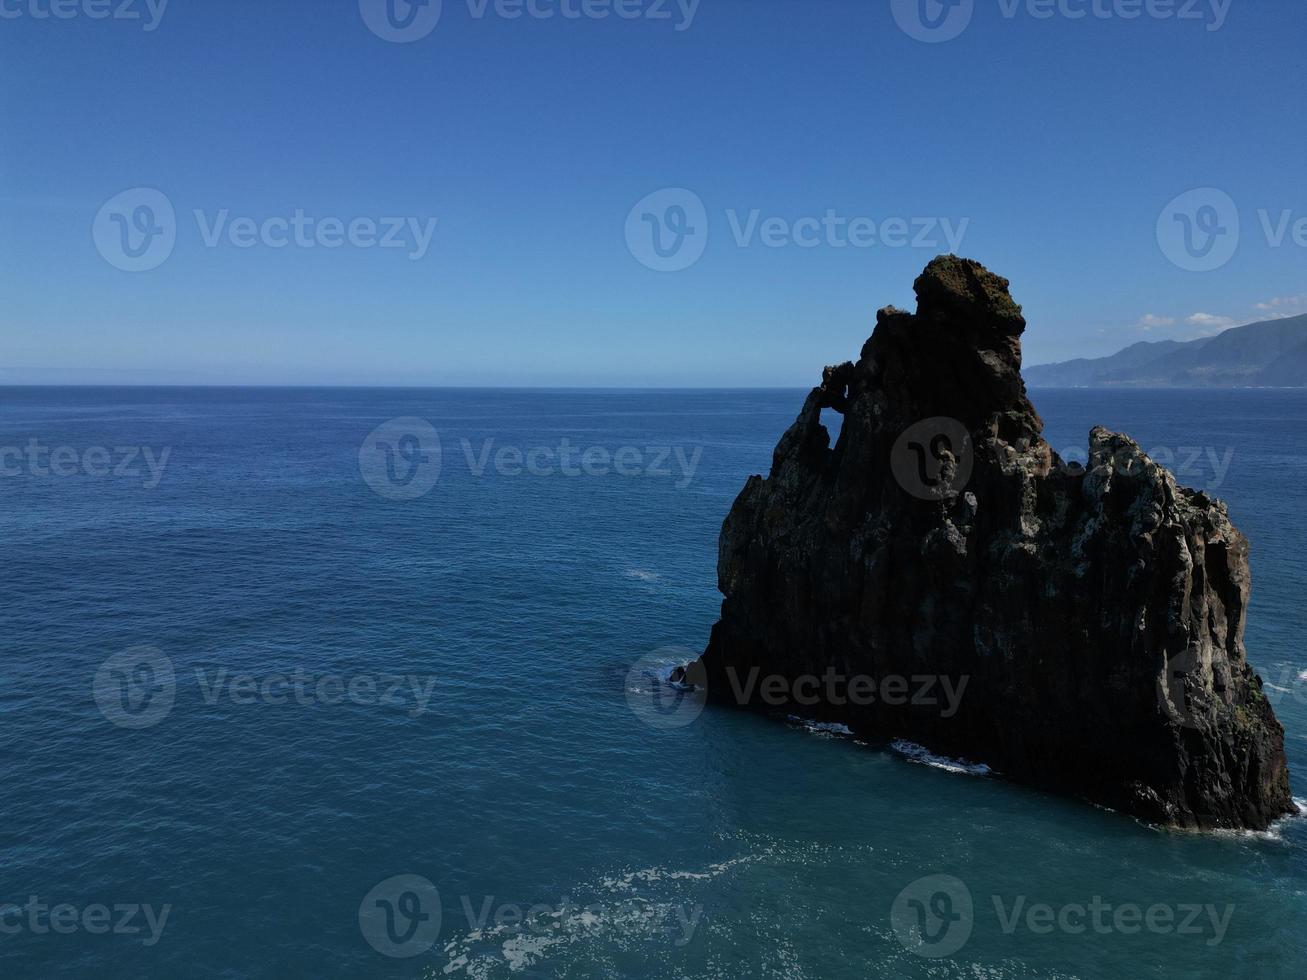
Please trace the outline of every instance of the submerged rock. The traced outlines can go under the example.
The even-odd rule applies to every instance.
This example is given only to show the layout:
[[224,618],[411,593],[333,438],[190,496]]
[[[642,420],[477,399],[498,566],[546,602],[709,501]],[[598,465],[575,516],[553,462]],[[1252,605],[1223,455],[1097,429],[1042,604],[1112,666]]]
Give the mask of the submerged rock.
[[[932,752],[986,764],[1011,779],[1077,796],[1157,822],[1182,826],[1262,828],[1295,809],[1290,794],[1282,728],[1245,658],[1243,635],[1249,592],[1248,546],[1219,501],[1182,487],[1130,439],[1098,427],[1090,434],[1088,466],[1066,465],[1041,437],[1042,421],[1027,398],[1020,368],[1023,317],[1004,280],[973,261],[943,255],[916,280],[917,313],[885,308],[858,360],[829,368],[776,448],[769,477],[751,476],[724,522],[718,549],[722,616],[697,667],[711,699],[846,724],[858,736],[916,742]],[[844,415],[834,447],[820,416],[825,408]]]

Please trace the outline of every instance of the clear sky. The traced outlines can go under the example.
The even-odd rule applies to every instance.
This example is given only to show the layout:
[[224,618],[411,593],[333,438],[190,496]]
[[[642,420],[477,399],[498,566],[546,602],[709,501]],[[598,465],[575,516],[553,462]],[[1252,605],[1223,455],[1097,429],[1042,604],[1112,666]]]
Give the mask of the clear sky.
[[882,304],[912,305],[911,282],[930,258],[953,247],[1009,277],[1027,312],[1027,363],[1106,354],[1140,339],[1187,338],[1267,316],[1307,312],[1307,222],[1307,143],[1307,4],[1288,0],[952,0],[714,0],[452,0],[417,7],[395,0],[0,0],[0,278],[0,382],[81,382],[738,386],[815,384],[822,365],[855,357]]

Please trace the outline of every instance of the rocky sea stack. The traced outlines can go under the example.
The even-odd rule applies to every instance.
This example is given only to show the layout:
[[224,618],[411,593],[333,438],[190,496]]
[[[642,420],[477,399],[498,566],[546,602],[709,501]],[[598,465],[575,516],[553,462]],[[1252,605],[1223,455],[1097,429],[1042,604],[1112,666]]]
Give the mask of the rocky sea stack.
[[[725,520],[718,547],[722,615],[694,672],[711,699],[846,724],[859,737],[908,740],[936,753],[985,763],[1007,778],[1079,797],[1156,822],[1178,826],[1257,828],[1293,811],[1281,726],[1245,658],[1244,629],[1250,586],[1247,543],[1217,499],[1182,487],[1126,436],[1096,428],[1089,436],[1089,465],[1065,464],[1046,442],[1021,376],[1022,313],[1002,279],[975,262],[949,255],[935,259],[916,282],[917,312],[882,309],[858,360],[829,368],[776,448],[769,477],[751,476]],[[844,416],[834,447],[821,416],[826,408]]]

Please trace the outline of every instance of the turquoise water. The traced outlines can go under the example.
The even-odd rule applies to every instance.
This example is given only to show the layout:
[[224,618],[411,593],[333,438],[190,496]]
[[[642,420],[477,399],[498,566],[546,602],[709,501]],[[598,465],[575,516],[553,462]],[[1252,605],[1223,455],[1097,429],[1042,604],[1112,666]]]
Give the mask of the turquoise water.
[[[1042,977],[1299,976],[1307,956],[1307,820],[1286,820],[1272,834],[1200,836],[1159,831],[1106,811],[781,722],[711,707],[680,728],[644,721],[641,664],[662,665],[703,644],[717,611],[716,534],[747,474],[766,471],[774,442],[799,409],[804,392],[570,392],[154,389],[8,389],[0,392],[1,477],[4,634],[0,702],[5,743],[0,830],[0,974],[6,977]],[[1253,543],[1254,592],[1247,645],[1284,722],[1296,795],[1307,796],[1307,663],[1303,635],[1307,394],[1296,392],[1033,392],[1055,449],[1083,448],[1092,423],[1126,429],[1148,448],[1170,448],[1189,485],[1212,487]],[[439,435],[439,474],[430,442],[389,440],[399,481],[386,482],[382,455],[359,456],[376,426],[397,418],[426,419]],[[64,452],[60,477],[26,456],[29,439]],[[558,449],[593,449],[589,474],[563,475]]]

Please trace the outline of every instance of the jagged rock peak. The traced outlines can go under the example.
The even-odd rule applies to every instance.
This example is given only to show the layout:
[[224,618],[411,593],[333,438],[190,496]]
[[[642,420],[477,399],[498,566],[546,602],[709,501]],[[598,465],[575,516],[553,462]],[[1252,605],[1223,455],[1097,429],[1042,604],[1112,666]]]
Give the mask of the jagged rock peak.
[[1008,280],[991,272],[978,262],[948,254],[932,260],[913,285],[918,302],[917,316],[961,321],[1019,336],[1026,326],[1020,306],[1010,296]]
[[[1250,585],[1246,542],[1219,501],[1185,488],[1127,437],[1096,427],[1089,436],[1088,466],[1065,465],[1041,437],[1042,423],[1028,399],[1020,372],[1023,317],[1004,280],[974,261],[949,255],[934,259],[916,282],[917,312],[883,308],[858,360],[827,368],[775,450],[769,476],[751,476],[725,519],[718,547],[722,613],[695,671],[712,699],[843,724],[865,739],[906,739],[939,753],[978,761],[1015,780],[1081,797],[1158,822],[1185,826],[1262,828],[1296,809],[1290,795],[1282,728],[1245,657],[1244,628]],[[799,699],[804,679],[829,673],[862,678],[882,694],[933,677],[932,691],[958,691],[957,701],[835,698]],[[834,446],[820,416],[824,407],[844,414]],[[780,678],[781,686],[744,683],[758,676]],[[778,703],[763,692],[794,691]]]
[[[882,392],[889,410],[918,419],[941,416],[957,419],[972,429],[985,429],[1015,444],[1037,440],[1043,424],[1027,398],[1021,374],[1021,336],[1026,324],[1019,306],[1009,294],[1009,282],[973,260],[943,254],[932,261],[914,283],[919,305],[914,315],[889,306],[878,311],[876,328],[863,348],[857,365],[842,366],[834,380],[847,386],[851,394],[857,391]],[[831,390],[829,376],[823,386]]]

